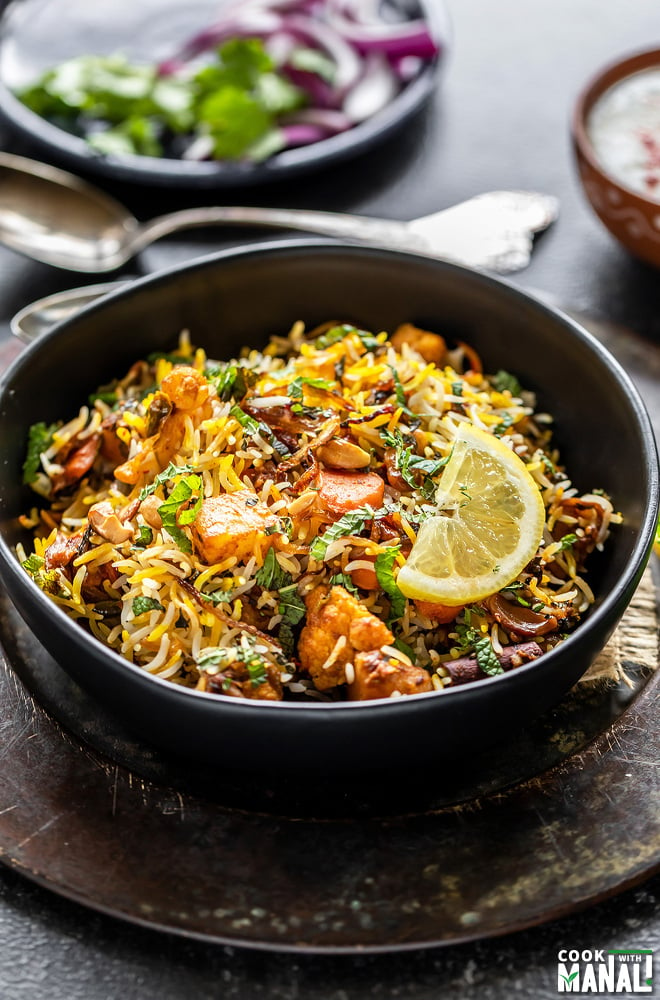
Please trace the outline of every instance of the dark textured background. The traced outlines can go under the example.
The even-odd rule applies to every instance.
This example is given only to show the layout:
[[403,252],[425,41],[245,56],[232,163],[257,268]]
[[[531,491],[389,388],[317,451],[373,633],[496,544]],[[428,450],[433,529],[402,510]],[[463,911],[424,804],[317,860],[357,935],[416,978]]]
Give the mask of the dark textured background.
[[[612,240],[591,213],[579,191],[570,149],[569,122],[573,100],[591,72],[617,55],[660,43],[660,9],[656,0],[499,0],[449,0],[454,38],[434,104],[400,135],[361,159],[283,186],[223,194],[226,201],[336,209],[405,218],[427,213],[492,188],[540,189],[561,198],[561,219],[538,243],[531,267],[514,280],[524,288],[545,291],[563,306],[585,313],[602,324],[596,331],[631,372],[651,408],[656,430],[660,427],[660,282],[658,273],[633,260]],[[329,959],[252,953],[186,941],[120,923],[60,899],[5,868],[0,869],[0,998],[6,1000],[110,1000],[141,998],[267,998],[333,1000],[471,998],[556,997],[556,953],[560,947],[657,948],[660,932],[657,879],[588,910],[529,931],[481,943],[394,956]],[[0,250],[0,349],[7,339],[9,317],[33,298],[78,283],[73,277]],[[148,271],[227,245],[220,234],[211,232],[169,240],[147,250],[129,272]],[[185,204],[215,201],[210,193],[185,196],[115,186],[114,193],[143,218]],[[29,147],[0,132],[1,148],[30,153]]]

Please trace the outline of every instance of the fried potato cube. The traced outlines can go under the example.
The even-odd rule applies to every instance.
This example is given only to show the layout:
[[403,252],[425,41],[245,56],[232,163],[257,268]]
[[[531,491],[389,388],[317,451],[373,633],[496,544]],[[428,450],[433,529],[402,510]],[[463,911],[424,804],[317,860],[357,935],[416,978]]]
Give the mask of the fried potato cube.
[[309,593],[305,599],[307,610],[306,624],[301,633],[298,646],[298,653],[303,669],[310,674],[318,690],[324,690],[346,683],[346,665],[353,662],[358,651],[373,650],[393,642],[393,634],[382,621],[368,611],[341,586],[319,587]]
[[236,556],[239,562],[252,556],[259,539],[265,544],[272,542],[272,536],[265,534],[266,529],[274,526],[277,520],[253,493],[246,490],[205,499],[192,527],[199,558],[209,565],[221,561],[229,556]]
[[404,696],[433,690],[433,686],[428,672],[422,668],[387,656],[382,650],[372,650],[358,653],[354,661],[354,680],[347,686],[350,700],[366,700],[390,697],[395,691]]
[[446,355],[446,344],[444,338],[439,335],[421,329],[408,322],[399,326],[391,338],[391,342],[395,349],[400,352],[404,343],[412,349],[418,352],[425,361],[440,365],[444,363]]

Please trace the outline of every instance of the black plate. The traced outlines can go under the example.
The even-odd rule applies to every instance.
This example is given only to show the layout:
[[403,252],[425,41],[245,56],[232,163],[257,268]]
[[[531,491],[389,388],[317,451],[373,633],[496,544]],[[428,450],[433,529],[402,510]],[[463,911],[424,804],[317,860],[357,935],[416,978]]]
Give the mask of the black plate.
[[[12,0],[0,21],[0,113],[21,133],[38,143],[45,153],[75,169],[96,173],[116,180],[185,188],[246,186],[281,180],[355,156],[372,148],[409,120],[424,104],[435,90],[440,59],[428,64],[385,109],[346,132],[307,146],[287,150],[260,164],[198,162],[135,156],[102,156],[91,149],[83,139],[57,127],[28,109],[11,93],[14,87],[26,84],[48,68],[68,58],[86,53],[103,54],[121,51],[130,58],[152,61],[167,57],[188,36],[218,19],[218,0],[139,0],[117,0],[95,3],[84,0]],[[388,4],[408,17],[424,15],[440,44],[442,57],[448,30],[443,0],[387,0]]]
[[[0,567],[13,602],[43,644],[81,686],[106,705],[144,739],[169,750],[209,761],[231,760],[237,769],[314,774],[336,772],[363,774],[376,770],[423,766],[428,759],[451,761],[504,737],[555,704],[584,671],[607,640],[635,591],[652,545],[658,509],[658,465],[652,429],[636,389],[615,360],[591,336],[566,317],[500,281],[457,266],[402,253],[314,241],[294,241],[228,251],[139,281],[87,308],[28,347],[7,372],[0,386]],[[35,501],[19,480],[28,426],[38,420],[55,421],[138,358],[173,344],[184,327],[212,358],[233,357],[243,344],[257,347],[301,317],[312,327],[330,317],[370,329],[391,330],[406,320],[473,344],[490,371],[513,368],[523,384],[538,392],[539,407],[558,416],[556,440],[579,491],[602,487],[613,497],[625,520],[588,576],[597,598],[593,610],[575,633],[536,664],[443,692],[380,701],[325,704],[257,702],[193,692],[146,673],[90,637],[36,587],[18,563],[12,546],[26,535],[15,519]]]

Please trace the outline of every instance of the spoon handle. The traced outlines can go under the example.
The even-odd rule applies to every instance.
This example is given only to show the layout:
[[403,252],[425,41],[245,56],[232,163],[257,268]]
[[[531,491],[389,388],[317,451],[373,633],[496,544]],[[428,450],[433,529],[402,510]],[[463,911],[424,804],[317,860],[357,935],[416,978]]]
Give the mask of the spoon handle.
[[141,249],[158,239],[179,230],[217,224],[226,225],[241,225],[282,228],[306,231],[324,235],[381,244],[402,249],[420,249],[420,240],[409,229],[408,223],[323,211],[253,207],[228,206],[187,209],[163,215],[141,225],[134,235],[134,246]]

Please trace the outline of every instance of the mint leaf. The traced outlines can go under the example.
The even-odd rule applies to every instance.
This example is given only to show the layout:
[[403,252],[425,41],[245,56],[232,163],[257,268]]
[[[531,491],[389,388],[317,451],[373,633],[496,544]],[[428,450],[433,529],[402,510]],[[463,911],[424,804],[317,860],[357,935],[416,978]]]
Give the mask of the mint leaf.
[[34,423],[29,429],[26,455],[23,465],[23,484],[30,484],[37,479],[41,462],[40,455],[49,448],[52,442],[53,434],[57,427],[57,423],[48,426],[43,422]]
[[374,515],[373,509],[369,504],[363,507],[348,512],[332,525],[321,535],[314,540],[310,548],[310,556],[317,561],[323,561],[328,547],[331,542],[341,537],[356,534],[363,529],[367,521],[373,519]]
[[297,625],[305,616],[306,612],[306,608],[303,598],[297,593],[297,584],[292,584],[280,589],[279,613],[282,615],[283,621],[290,625]]
[[[200,476],[193,474],[179,481],[167,499],[159,506],[158,511],[161,518],[163,528],[167,531],[181,550],[187,553],[192,553],[192,543],[180,526],[193,523],[201,508],[203,500],[202,489],[202,481]],[[196,493],[195,503],[189,509],[180,509],[191,500]]]
[[280,591],[284,588],[290,585],[292,581],[291,574],[280,566],[273,548],[270,547],[263,563],[255,575],[257,584],[267,590],[273,590]]
[[387,621],[388,625],[402,617],[405,611],[406,603],[406,598],[400,590],[394,578],[393,568],[400,549],[400,545],[393,545],[377,555],[374,566],[377,579],[384,592],[390,600],[390,611]]
[[164,607],[157,599],[145,596],[138,596],[132,600],[132,609],[133,613],[136,617],[154,610],[165,611]]
[[503,673],[503,669],[498,657],[493,648],[491,639],[489,635],[484,635],[474,642],[474,649],[478,666],[485,673],[490,676]]
[[504,370],[500,369],[491,379],[491,382],[496,391],[501,392],[508,390],[513,397],[519,397],[522,391],[522,388],[516,376]]
[[174,463],[170,462],[166,469],[156,475],[152,483],[144,487],[139,494],[139,500],[142,501],[148,496],[154,493],[158,486],[162,485],[180,475],[187,475],[193,472],[193,467],[187,464],[182,466],[176,466]]

